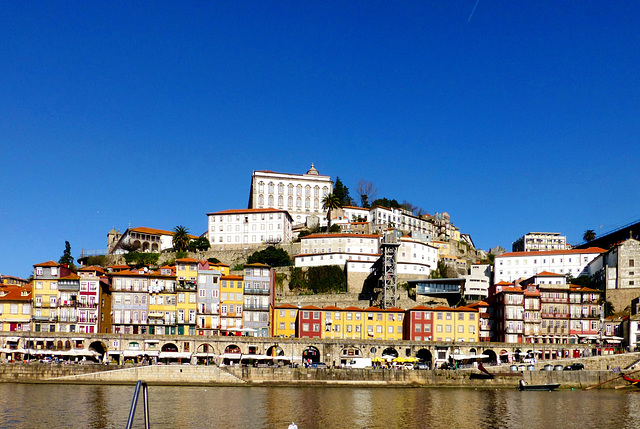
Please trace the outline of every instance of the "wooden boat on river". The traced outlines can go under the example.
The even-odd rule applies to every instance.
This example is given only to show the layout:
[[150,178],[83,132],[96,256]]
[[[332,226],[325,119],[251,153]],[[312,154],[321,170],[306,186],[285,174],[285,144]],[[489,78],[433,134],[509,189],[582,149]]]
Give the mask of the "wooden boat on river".
[[561,383],[547,384],[528,385],[521,379],[517,388],[517,389],[521,391],[550,391],[558,389]]
[[634,379],[626,375],[622,375],[622,378],[626,381],[630,383],[630,385],[640,388],[640,379]]

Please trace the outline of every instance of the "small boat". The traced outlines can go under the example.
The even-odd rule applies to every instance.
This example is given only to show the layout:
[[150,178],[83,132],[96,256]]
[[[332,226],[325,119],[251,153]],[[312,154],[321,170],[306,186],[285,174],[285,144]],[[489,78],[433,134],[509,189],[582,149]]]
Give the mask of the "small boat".
[[630,383],[630,385],[640,388],[640,379],[635,379],[631,378],[626,375],[622,375],[622,378],[626,381]]
[[527,385],[524,380],[520,380],[519,384],[517,389],[521,391],[550,391],[558,389],[561,383],[551,384],[547,384]]

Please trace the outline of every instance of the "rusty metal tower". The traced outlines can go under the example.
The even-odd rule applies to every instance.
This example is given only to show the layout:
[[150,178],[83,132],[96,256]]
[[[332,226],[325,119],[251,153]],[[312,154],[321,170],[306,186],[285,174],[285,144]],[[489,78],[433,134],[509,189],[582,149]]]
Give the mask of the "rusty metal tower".
[[395,234],[391,233],[386,233],[382,240],[381,245],[383,268],[381,283],[382,283],[382,299],[381,308],[386,309],[397,306],[397,301],[398,297],[397,292],[397,252],[400,245]]

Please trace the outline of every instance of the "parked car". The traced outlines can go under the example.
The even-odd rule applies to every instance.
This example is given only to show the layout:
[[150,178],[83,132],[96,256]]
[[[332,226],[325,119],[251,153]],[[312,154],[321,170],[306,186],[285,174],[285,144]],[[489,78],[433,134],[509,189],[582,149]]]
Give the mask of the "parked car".
[[318,363],[313,363],[308,367],[313,368],[320,369],[324,369],[328,368],[328,365],[326,363],[320,362],[316,362]]
[[414,370],[414,364],[407,362],[403,364],[403,369],[408,370]]
[[428,364],[423,362],[419,362],[415,365],[415,369],[418,370],[426,370],[430,369]]
[[568,365],[563,369],[566,370],[584,370],[584,365],[581,363],[574,363],[569,365]]
[[455,365],[452,363],[444,362],[440,367],[440,369],[445,370],[453,370],[455,369]]

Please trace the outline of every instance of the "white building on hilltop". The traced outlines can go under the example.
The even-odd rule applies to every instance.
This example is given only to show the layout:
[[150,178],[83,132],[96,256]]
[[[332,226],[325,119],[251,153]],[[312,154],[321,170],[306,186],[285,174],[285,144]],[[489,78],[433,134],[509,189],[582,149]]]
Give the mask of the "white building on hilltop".
[[207,236],[213,250],[241,248],[247,245],[291,243],[292,239],[292,219],[287,211],[270,208],[264,209],[250,209],[228,210],[218,212],[208,213],[208,225]]
[[519,252],[541,251],[560,250],[567,250],[566,236],[563,236],[559,233],[535,232],[530,232],[512,243],[512,252]]
[[494,282],[498,283],[502,281],[507,282],[513,282],[519,279],[526,279],[544,271],[575,277],[582,275],[590,275],[588,266],[591,261],[606,250],[594,247],[586,249],[557,250],[553,251],[519,252],[509,252],[495,257],[494,266]]
[[248,208],[253,209],[261,209],[270,208],[289,211],[294,224],[304,224],[309,216],[318,216],[321,225],[326,225],[326,213],[322,207],[322,199],[333,191],[333,183],[330,176],[320,175],[313,165],[304,175],[296,174],[278,173],[270,171],[254,171],[252,175],[250,194]]

